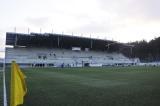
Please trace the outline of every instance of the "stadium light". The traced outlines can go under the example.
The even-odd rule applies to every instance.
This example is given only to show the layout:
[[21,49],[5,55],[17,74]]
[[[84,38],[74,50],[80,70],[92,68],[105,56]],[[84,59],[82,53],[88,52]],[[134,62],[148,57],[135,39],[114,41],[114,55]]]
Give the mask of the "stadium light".
[[53,33],[53,28],[52,30],[52,35]]
[[42,30],[40,27],[40,32],[41,34]]

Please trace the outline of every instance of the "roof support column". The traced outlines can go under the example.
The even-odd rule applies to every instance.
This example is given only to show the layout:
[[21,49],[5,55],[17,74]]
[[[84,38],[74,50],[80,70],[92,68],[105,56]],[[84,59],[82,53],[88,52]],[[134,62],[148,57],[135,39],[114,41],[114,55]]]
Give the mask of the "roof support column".
[[17,35],[16,33],[15,40],[15,46],[17,46],[17,38],[18,40]]
[[91,41],[90,48],[94,47],[93,46],[93,42],[91,38],[91,34],[90,36]]
[[59,36],[58,35],[58,39],[57,44],[59,48],[59,42],[60,44],[59,40]]

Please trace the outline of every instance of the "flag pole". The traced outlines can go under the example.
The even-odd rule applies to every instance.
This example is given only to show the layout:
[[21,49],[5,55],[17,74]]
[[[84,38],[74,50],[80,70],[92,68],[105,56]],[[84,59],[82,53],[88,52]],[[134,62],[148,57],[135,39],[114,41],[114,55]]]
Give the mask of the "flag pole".
[[[4,53],[5,53],[3,63],[3,106],[7,106],[7,100],[6,87],[6,82],[5,73],[6,63],[5,65],[6,61],[6,56],[5,58],[6,54],[6,48],[5,46]],[[6,42],[5,40],[5,44],[6,46]]]
[[6,106],[7,106],[7,99],[6,90],[6,86],[5,73],[5,60],[4,58],[3,67],[3,95],[4,93],[3,98],[3,105]]

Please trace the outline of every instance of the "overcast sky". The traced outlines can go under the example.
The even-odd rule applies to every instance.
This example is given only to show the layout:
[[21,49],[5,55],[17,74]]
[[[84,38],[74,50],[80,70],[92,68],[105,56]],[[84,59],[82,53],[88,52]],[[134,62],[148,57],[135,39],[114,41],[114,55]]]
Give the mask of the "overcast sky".
[[59,33],[74,34],[77,36],[88,36],[92,35],[92,37],[96,37],[117,40],[117,41],[126,42],[145,39],[147,41],[156,37],[160,36],[160,0],[0,0],[0,52],[4,46],[5,32],[10,32],[14,31],[14,27],[16,27],[16,31],[19,32],[28,33],[28,27],[30,30],[30,32],[40,32],[40,27],[42,30],[42,32],[50,32]]

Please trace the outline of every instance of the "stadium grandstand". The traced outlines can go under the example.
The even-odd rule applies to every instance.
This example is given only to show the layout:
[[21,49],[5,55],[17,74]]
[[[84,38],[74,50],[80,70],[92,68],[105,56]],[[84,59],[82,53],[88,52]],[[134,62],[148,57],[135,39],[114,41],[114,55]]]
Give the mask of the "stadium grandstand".
[[139,59],[132,58],[128,55],[126,55],[126,51],[130,51],[128,52],[132,54],[132,46],[122,43],[114,41],[108,40],[91,38],[74,36],[72,35],[57,34],[45,33],[32,33],[28,34],[18,33],[7,32],[6,35],[6,45],[8,46],[5,53],[6,65],[10,65],[11,61],[15,60],[21,67],[92,67],[113,66],[125,66],[136,65],[139,61]]

